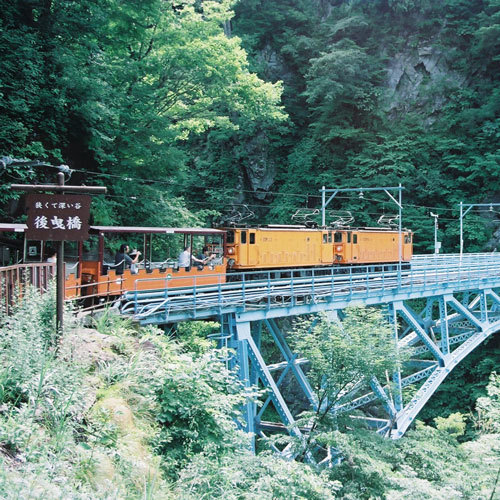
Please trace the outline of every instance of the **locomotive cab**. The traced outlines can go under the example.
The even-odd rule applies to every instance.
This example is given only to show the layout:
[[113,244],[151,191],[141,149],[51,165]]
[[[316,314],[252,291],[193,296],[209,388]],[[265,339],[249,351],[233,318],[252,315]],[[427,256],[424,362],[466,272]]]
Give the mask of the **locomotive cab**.
[[348,233],[351,238],[351,232],[335,231],[333,241],[334,263],[342,263],[346,261],[346,243],[347,239],[346,237]]
[[391,230],[386,230],[378,228],[356,228],[358,229],[336,231],[334,238],[334,263],[351,265],[353,264],[394,263],[398,262],[400,257],[402,261],[407,262],[411,260],[412,256],[412,233],[407,230],[403,230],[400,237],[399,231]]
[[[239,261],[239,250],[241,242],[241,232],[236,233],[236,230],[228,230],[226,234],[226,245],[225,252],[227,259],[227,264],[229,268],[232,268],[237,261]],[[246,233],[244,233],[244,237],[246,240]]]

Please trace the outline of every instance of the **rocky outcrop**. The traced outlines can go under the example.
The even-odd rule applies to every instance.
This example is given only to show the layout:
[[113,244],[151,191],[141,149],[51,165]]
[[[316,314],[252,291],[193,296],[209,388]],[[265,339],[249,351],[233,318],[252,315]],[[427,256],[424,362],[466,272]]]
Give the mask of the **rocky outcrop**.
[[415,47],[409,47],[405,50],[399,52],[390,60],[387,71],[387,81],[386,110],[393,116],[397,116],[411,110],[420,109],[425,110],[427,123],[432,123],[434,114],[440,111],[446,101],[446,94],[450,89],[465,86],[465,77],[452,70],[449,66],[445,53],[435,45],[428,43]]
[[266,196],[275,179],[276,171],[276,165],[269,157],[269,140],[265,133],[261,131],[249,140],[246,145],[247,155],[247,160],[245,164],[245,171],[254,196],[259,200],[263,200]]
[[259,52],[257,57],[260,64],[265,68],[263,77],[264,76],[266,80],[275,81],[279,80],[284,82],[285,84],[294,78],[294,74],[285,61],[277,51],[268,44]]

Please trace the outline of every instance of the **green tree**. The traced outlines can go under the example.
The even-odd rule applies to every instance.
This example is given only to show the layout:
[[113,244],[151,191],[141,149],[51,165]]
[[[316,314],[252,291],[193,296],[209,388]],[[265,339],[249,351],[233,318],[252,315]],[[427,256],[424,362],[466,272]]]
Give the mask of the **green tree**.
[[244,450],[235,453],[214,455],[198,454],[185,469],[181,471],[175,492],[177,498],[184,500],[196,500],[203,496],[210,498],[223,498],[227,500],[249,500],[257,498],[268,499],[286,498],[292,500],[329,500],[339,497],[335,494],[340,488],[340,482],[329,479],[327,471],[319,472],[305,464],[292,461],[287,461],[277,456],[266,453],[255,456]]
[[335,409],[350,400],[352,391],[360,386],[368,387],[371,380],[376,377],[385,379],[387,373],[391,373],[401,364],[401,357],[395,345],[393,329],[384,319],[381,311],[373,308],[351,308],[347,313],[341,324],[329,322],[324,316],[316,322],[307,321],[298,323],[294,330],[292,340],[295,350],[308,360],[310,364],[307,376],[316,399],[315,408],[302,414],[300,418],[300,424],[308,426],[307,441],[297,443],[303,456],[318,447],[325,448],[333,445],[335,438],[333,431],[344,428],[348,413],[339,414]]
[[[133,223],[142,207],[135,201],[153,201],[144,207],[153,224],[162,224],[160,213],[172,218],[187,207],[180,195],[184,179],[197,176],[187,166],[197,154],[184,146],[192,136],[217,131],[230,138],[239,128],[264,121],[270,126],[286,119],[280,105],[281,84],[265,83],[249,70],[247,58],[238,38],[225,35],[223,27],[232,16],[230,1],[168,2],[161,0],[134,1],[126,3],[110,0],[98,5],[94,1],[55,0],[47,3],[41,0],[28,3],[16,2],[3,12],[0,21],[5,28],[0,36],[5,55],[0,83],[2,120],[0,138],[8,155],[63,161],[76,169],[73,178],[75,182],[90,179],[110,185],[112,198],[102,203],[95,215],[102,218],[106,209],[113,213],[111,221]],[[165,200],[173,197],[178,199],[172,208]],[[199,212],[200,206],[195,206],[192,212]]]
[[155,440],[157,451],[164,456],[165,470],[174,477],[179,470],[185,466],[198,454],[204,453],[215,455],[226,453],[249,445],[249,439],[237,430],[237,421],[242,417],[239,408],[244,402],[246,397],[252,397],[252,393],[244,394],[236,377],[225,369],[218,352],[208,352],[194,360],[188,354],[172,357],[165,370],[163,383],[158,392],[159,412],[157,418],[161,429]]
[[478,415],[477,425],[481,432],[486,433],[500,433],[500,377],[496,372],[492,372],[489,379],[489,383],[487,387],[487,396],[478,398],[476,405],[477,417]]

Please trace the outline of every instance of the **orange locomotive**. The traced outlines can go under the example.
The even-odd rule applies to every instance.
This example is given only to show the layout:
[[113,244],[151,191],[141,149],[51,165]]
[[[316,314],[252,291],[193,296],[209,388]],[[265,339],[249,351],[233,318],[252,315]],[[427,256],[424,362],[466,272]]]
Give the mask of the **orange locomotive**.
[[257,227],[255,228],[238,228],[226,229],[226,242],[224,254],[227,259],[228,269],[236,271],[278,269],[283,268],[318,267],[326,267],[334,265],[361,265],[386,264],[411,261],[413,232],[406,230],[401,231],[401,243],[399,232],[392,229],[376,228],[308,228],[304,226],[275,226]]

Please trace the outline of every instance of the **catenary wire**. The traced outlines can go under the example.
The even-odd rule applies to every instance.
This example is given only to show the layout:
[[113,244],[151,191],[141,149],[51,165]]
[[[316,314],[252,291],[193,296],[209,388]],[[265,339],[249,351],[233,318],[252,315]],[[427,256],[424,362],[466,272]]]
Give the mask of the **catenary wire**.
[[[130,182],[135,182],[157,184],[172,186],[182,186],[182,184],[174,182],[170,180],[163,180],[144,178],[139,178],[101,172],[92,172],[80,169],[70,169],[71,172],[76,172],[93,176],[118,179]],[[266,194],[287,197],[298,197],[303,198],[307,201],[310,199],[321,199],[321,195],[292,193],[286,193],[271,191],[266,191]],[[457,208],[449,208],[405,203],[404,206],[429,210],[454,212],[458,210]],[[238,193],[247,193],[254,194],[256,191],[236,188],[218,188],[214,187],[208,189],[215,192],[224,193],[231,191]],[[234,206],[243,205],[254,208],[270,208],[270,205],[245,204],[236,204],[232,203],[225,206]],[[337,195],[334,199],[347,200],[355,200],[360,198],[355,194],[352,196]],[[371,198],[364,196],[361,200],[382,203],[390,203],[390,201]],[[473,208],[472,211],[477,211],[481,213],[500,213],[495,211]],[[105,195],[109,197],[134,199],[134,197],[128,197],[125,195]],[[42,166],[60,170],[60,166],[46,164],[41,165]],[[202,202],[190,201],[189,204],[197,204],[206,206],[206,203]],[[412,216],[412,218],[426,218],[426,216]],[[369,212],[364,212],[374,216],[377,213]],[[442,221],[455,219],[447,219],[439,217]],[[304,208],[302,207],[290,207],[293,209]]]

